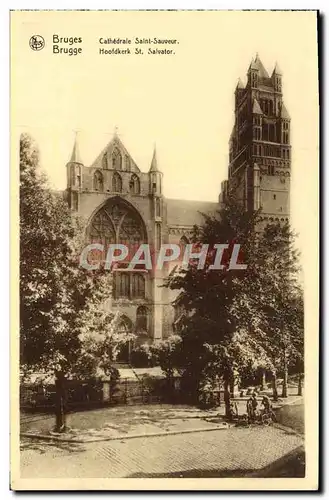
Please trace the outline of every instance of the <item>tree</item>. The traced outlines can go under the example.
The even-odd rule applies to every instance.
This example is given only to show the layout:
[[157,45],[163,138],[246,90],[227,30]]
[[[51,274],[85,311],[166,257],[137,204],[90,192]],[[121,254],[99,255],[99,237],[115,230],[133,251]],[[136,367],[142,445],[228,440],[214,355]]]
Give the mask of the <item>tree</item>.
[[[276,375],[278,368],[283,368],[287,374],[287,365],[284,360],[300,354],[302,334],[302,320],[300,294],[298,288],[298,256],[293,247],[294,237],[288,225],[273,224],[260,231],[259,212],[247,212],[231,196],[227,203],[215,217],[204,216],[204,224],[194,229],[194,242],[208,243],[211,249],[215,243],[226,243],[230,246],[223,256],[224,270],[212,270],[208,267],[214,260],[211,252],[204,269],[198,269],[192,261],[187,270],[181,269],[168,278],[167,286],[180,292],[175,303],[183,307],[186,313],[180,323],[179,333],[182,339],[180,351],[180,363],[183,375],[190,385],[191,398],[197,401],[200,384],[203,378],[221,375],[224,381],[224,390],[226,409],[226,415],[230,414],[230,386],[232,391],[234,373],[242,368],[248,367],[268,369],[273,372],[273,391],[276,398]],[[228,262],[233,243],[240,243],[246,269],[237,271],[229,270]]]
[[[207,243],[210,249],[204,269],[198,269],[193,261],[187,269],[181,269],[169,277],[167,284],[170,288],[180,291],[175,303],[186,311],[180,322],[179,333],[182,339],[180,350],[180,363],[184,381],[187,386],[186,390],[194,403],[198,400],[200,388],[203,378],[217,376],[219,372],[224,379],[226,410],[228,415],[230,406],[229,390],[238,359],[249,355],[244,342],[239,341],[238,331],[242,328],[242,322],[238,314],[234,314],[235,300],[241,289],[239,282],[246,272],[229,270],[229,262],[232,249],[235,243],[240,244],[243,249],[243,260],[254,251],[256,238],[255,226],[258,219],[258,213],[245,212],[244,208],[232,200],[221,209],[217,216],[210,216],[204,215],[204,224],[199,227],[194,227],[193,243]],[[224,252],[222,261],[224,265],[224,269],[212,270],[208,267],[213,263],[214,255],[212,251],[217,243],[228,244],[229,248]],[[256,343],[251,339],[248,346],[254,358],[256,353],[252,349]],[[253,321],[249,313],[248,318],[248,322]]]
[[260,238],[258,252],[258,261],[265,271],[258,270],[255,280],[262,291],[258,299],[258,305],[262,313],[264,324],[263,328],[266,329],[268,341],[268,351],[272,360],[274,397],[276,390],[275,384],[276,374],[276,369],[280,368],[283,372],[283,380],[282,397],[287,397],[288,369],[290,364],[302,364],[304,344],[304,332],[303,325],[304,321],[303,302],[303,297],[299,279],[299,254],[295,247],[295,236],[288,223],[282,224],[277,223],[266,227]]
[[166,375],[168,394],[170,400],[175,393],[175,389],[174,384],[176,371],[179,365],[179,356],[181,344],[181,338],[175,334],[166,339],[159,341],[152,345],[146,347],[153,365],[162,367],[161,368]]
[[[27,135],[22,135],[20,142],[20,356],[21,368],[24,372],[39,371],[54,374],[56,389],[56,430],[65,430],[65,382],[68,377],[90,377],[95,375],[97,370],[94,353],[95,347],[104,349],[104,343],[114,349],[118,339],[112,338],[106,335],[102,342],[92,341],[92,336],[106,319],[109,329],[114,319],[109,311],[99,312],[100,305],[110,296],[112,283],[111,274],[105,274],[104,270],[90,272],[79,266],[79,256],[85,241],[83,222],[72,215],[63,197],[54,193],[48,188],[46,179],[39,169],[38,151],[32,139]],[[114,356],[109,356],[109,370]]]

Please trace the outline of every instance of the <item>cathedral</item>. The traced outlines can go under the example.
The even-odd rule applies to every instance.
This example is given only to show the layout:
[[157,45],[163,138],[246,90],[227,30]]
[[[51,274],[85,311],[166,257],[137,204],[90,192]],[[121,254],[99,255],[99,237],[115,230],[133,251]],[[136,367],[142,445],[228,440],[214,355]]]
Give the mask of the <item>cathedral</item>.
[[[238,200],[244,204],[246,210],[262,209],[263,223],[289,220],[290,165],[291,161],[290,134],[290,118],[282,97],[282,74],[277,64],[270,77],[257,54],[249,66],[246,86],[239,80],[235,92],[235,121],[229,142],[228,179],[222,182],[219,203],[169,199],[164,196],[163,187],[164,181],[155,150],[148,172],[142,172],[116,133],[90,166],[84,165],[76,139],[70,160],[67,164],[67,200],[72,211],[79,214],[86,222],[86,235],[89,242],[101,242],[105,247],[112,243],[122,243],[131,248],[138,248],[141,243],[148,243],[156,252],[163,243],[174,243],[184,246],[189,242],[194,224],[201,224],[203,220],[202,213],[214,214],[227,195],[229,190],[233,189]],[[124,331],[136,333],[136,344],[156,342],[171,335],[180,312],[172,306],[175,295],[162,284],[169,272],[168,268],[147,270],[142,266],[130,272],[124,262],[113,271],[114,281],[110,307],[120,315],[120,327]],[[129,347],[124,360],[129,360]]]

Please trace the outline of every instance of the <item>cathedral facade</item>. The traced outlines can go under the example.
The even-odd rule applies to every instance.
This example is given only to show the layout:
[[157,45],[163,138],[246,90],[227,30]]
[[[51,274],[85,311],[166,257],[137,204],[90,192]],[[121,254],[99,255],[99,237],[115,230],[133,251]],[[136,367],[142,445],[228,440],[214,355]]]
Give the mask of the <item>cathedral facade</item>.
[[[123,243],[133,252],[140,244],[147,243],[155,254],[163,243],[176,243],[182,247],[189,242],[194,224],[201,224],[203,220],[202,213],[214,214],[227,195],[229,189],[233,190],[247,211],[262,208],[263,223],[289,220],[290,171],[291,161],[290,132],[290,118],[283,101],[281,72],[277,64],[270,77],[257,55],[249,66],[246,86],[240,80],[235,91],[235,121],[229,143],[228,179],[222,182],[222,188],[218,203],[169,199],[165,197],[163,189],[164,181],[155,150],[148,172],[142,172],[116,133],[90,166],[83,165],[76,139],[70,160],[67,164],[67,186],[66,195],[70,208],[85,220],[87,241],[103,243],[105,248],[112,243]],[[122,329],[136,334],[136,344],[156,342],[169,336],[173,331],[179,312],[172,306],[175,294],[163,285],[169,271],[168,267],[149,270],[142,266],[130,271],[123,261],[113,272],[114,284],[110,302],[111,309],[120,315]]]
[[[90,166],[85,166],[80,156],[77,140],[75,142],[71,158],[67,165],[67,187],[66,194],[69,205],[85,222],[87,241],[104,244],[105,249],[109,244],[120,243],[126,245],[132,255],[142,243],[147,243],[155,256],[163,243],[176,243],[182,248],[190,241],[193,225],[202,223],[203,218],[201,213],[215,213],[218,208],[218,203],[168,199],[163,194],[163,175],[159,167],[155,149],[148,173],[142,172],[116,133],[115,133],[113,138],[106,146]],[[123,262],[113,271],[114,283],[110,305],[111,309],[120,314],[122,329],[136,334],[136,343],[148,343],[168,337],[173,331],[173,326],[178,314],[172,304],[175,294],[163,285],[170,268],[164,264],[163,269],[145,269],[145,266],[137,266],[133,271],[127,270],[128,262]]]

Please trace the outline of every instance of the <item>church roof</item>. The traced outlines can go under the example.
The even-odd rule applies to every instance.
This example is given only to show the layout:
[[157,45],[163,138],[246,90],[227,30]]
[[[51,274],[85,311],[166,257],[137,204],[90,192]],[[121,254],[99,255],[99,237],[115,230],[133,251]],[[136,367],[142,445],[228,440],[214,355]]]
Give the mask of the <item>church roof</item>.
[[78,143],[77,134],[76,135],[72,152],[70,160],[70,162],[74,163],[78,163],[83,165],[83,163],[80,155]]
[[167,222],[169,226],[189,226],[191,227],[195,224],[202,224],[204,220],[202,213],[215,215],[216,211],[219,210],[219,204],[216,202],[211,202],[187,200],[171,199],[166,199],[167,205]]
[[124,155],[128,156],[130,159],[130,168],[132,172],[140,172],[140,170],[135,162],[129,153],[119,137],[116,130],[112,138],[105,147],[100,153],[91,165],[91,167],[96,168],[102,168],[102,163],[104,155],[107,151],[111,154],[114,148],[118,147]]
[[252,113],[255,114],[260,114],[262,115],[263,113],[258,102],[256,98],[255,98],[253,102],[253,108]]
[[285,105],[283,104],[285,103],[282,103],[281,112],[281,118],[288,119],[290,119],[290,116]]

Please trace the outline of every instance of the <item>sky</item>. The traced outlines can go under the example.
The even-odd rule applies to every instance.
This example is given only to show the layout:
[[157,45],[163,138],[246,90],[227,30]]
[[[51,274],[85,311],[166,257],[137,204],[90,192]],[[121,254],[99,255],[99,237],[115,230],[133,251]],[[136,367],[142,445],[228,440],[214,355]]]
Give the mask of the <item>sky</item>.
[[[305,231],[305,222],[310,212],[317,213],[318,167],[318,103],[316,14],[311,12],[240,12],[236,11],[170,12],[73,12],[12,12],[12,71],[12,136],[16,137],[23,131],[29,132],[38,143],[42,167],[47,173],[52,187],[64,190],[66,185],[66,164],[70,158],[76,129],[78,133],[81,155],[85,165],[90,165],[111,138],[116,126],[122,141],[142,171],[149,171],[155,142],[159,167],[164,174],[164,194],[169,198],[217,201],[220,190],[220,184],[227,176],[228,142],[233,123],[234,91],[239,76],[245,84],[247,70],[251,60],[258,53],[270,75],[277,61],[283,73],[283,94],[285,104],[291,116],[292,171],[291,204],[292,223],[298,233]],[[100,37],[141,38],[155,37],[177,39],[179,44],[166,46],[175,50],[175,55],[99,55],[99,49],[114,47],[99,43]],[[64,37],[81,37],[82,54],[75,56],[52,53],[52,38],[54,34]],[[30,50],[29,39],[34,34],[42,35],[47,43],[42,51]],[[137,45],[147,52],[148,45]]]

